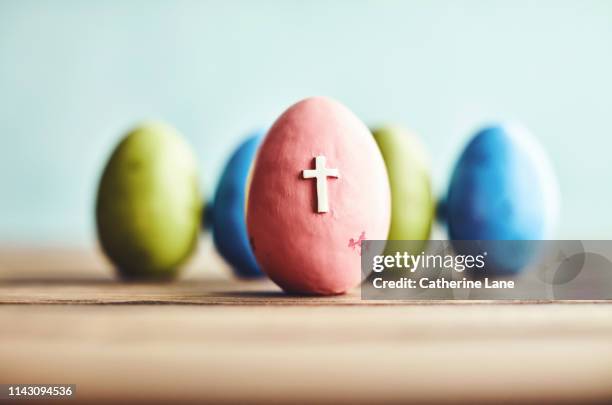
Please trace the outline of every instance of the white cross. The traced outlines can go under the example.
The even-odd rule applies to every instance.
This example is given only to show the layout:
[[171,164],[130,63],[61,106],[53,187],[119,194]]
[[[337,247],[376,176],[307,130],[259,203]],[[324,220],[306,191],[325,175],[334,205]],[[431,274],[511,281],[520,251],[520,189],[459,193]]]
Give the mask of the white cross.
[[304,179],[316,178],[317,182],[316,184],[317,194],[317,212],[322,213],[328,212],[329,209],[328,204],[327,181],[327,177],[332,177],[339,178],[339,174],[338,169],[325,168],[326,161],[326,157],[321,155],[322,156],[316,156],[315,161],[315,170],[303,170],[302,174]]

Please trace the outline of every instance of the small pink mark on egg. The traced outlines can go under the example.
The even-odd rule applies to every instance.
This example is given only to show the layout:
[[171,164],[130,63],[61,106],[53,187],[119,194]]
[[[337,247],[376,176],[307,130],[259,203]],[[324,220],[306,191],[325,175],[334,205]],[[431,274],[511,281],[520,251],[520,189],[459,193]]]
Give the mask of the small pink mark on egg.
[[362,241],[366,239],[365,235],[365,231],[362,231],[358,239],[356,240],[352,238],[350,238],[348,245],[348,247],[353,249],[354,251],[358,246],[359,250],[358,250],[360,257],[361,255]]

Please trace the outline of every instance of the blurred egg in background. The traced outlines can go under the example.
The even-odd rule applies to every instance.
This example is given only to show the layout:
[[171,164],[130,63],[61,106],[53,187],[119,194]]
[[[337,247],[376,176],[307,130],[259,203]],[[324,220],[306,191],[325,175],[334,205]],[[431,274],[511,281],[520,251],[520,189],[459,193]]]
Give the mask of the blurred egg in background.
[[113,152],[104,169],[97,192],[96,219],[99,241],[104,251],[121,275],[126,278],[153,279],[167,279],[175,276],[180,267],[193,252],[197,244],[201,222],[202,202],[197,163],[191,148],[174,128],[159,122],[147,122],[138,126],[126,135]]
[[249,173],[259,145],[265,134],[264,130],[258,130],[252,134],[238,146],[227,162],[219,180],[215,193],[214,202],[214,212],[211,220],[214,240],[216,248],[223,258],[227,261],[238,276],[248,278],[264,276],[258,265],[250,247],[246,227],[245,210],[246,190]]
[[399,126],[386,125],[374,128],[372,132],[385,161],[391,190],[392,206],[391,223],[387,240],[405,240],[424,241],[411,247],[416,255],[425,248],[427,239],[429,239],[435,211],[435,199],[433,194],[429,164],[429,159],[423,145],[416,135]]
[[[449,238],[454,241],[473,240],[506,241],[527,241],[553,238],[560,211],[560,194],[555,174],[546,154],[526,128],[516,124],[495,124],[479,130],[467,144],[453,170],[444,206]],[[521,270],[533,257],[533,243],[497,243],[489,249],[488,263],[490,269],[499,273],[514,273]],[[462,244],[454,243],[460,252]]]

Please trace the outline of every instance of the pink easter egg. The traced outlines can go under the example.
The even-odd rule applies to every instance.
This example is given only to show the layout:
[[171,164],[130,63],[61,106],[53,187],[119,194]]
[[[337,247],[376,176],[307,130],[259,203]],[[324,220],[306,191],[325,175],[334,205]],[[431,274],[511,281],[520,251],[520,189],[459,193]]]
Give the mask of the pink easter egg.
[[247,225],[250,241],[257,261],[270,278],[286,291],[292,293],[327,295],[343,293],[359,284],[361,280],[360,260],[362,239],[385,240],[390,222],[390,190],[383,158],[368,128],[347,108],[335,100],[323,97],[312,97],[294,104],[279,117],[269,131],[261,146],[254,165],[248,198]]

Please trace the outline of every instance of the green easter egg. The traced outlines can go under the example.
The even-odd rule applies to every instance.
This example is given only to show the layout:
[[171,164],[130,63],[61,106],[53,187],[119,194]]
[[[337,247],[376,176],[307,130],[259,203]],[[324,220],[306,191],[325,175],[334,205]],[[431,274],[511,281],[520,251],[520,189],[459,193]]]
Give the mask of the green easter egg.
[[[372,132],[384,158],[388,174],[392,199],[392,213],[390,230],[388,236],[388,240],[406,240],[425,241],[429,239],[435,212],[435,200],[432,192],[431,179],[427,162],[426,152],[416,136],[403,128],[392,126],[384,126],[374,129]],[[427,243],[421,243],[414,247],[415,253],[420,253]]]
[[173,277],[195,248],[198,238],[201,221],[203,202],[198,179],[196,159],[189,146],[175,129],[162,123],[148,122],[139,126],[126,135],[113,152],[104,170],[98,189],[96,208],[97,229],[101,246],[121,275],[127,278],[164,279]]

